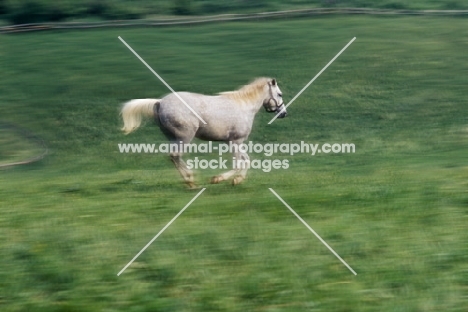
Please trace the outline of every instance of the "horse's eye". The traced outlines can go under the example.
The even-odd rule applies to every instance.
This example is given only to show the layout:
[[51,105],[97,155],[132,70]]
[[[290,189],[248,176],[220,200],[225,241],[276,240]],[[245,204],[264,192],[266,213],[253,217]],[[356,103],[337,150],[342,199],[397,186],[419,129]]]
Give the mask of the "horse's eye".
[[277,96],[282,97],[282,94],[280,93],[277,94],[279,95]]

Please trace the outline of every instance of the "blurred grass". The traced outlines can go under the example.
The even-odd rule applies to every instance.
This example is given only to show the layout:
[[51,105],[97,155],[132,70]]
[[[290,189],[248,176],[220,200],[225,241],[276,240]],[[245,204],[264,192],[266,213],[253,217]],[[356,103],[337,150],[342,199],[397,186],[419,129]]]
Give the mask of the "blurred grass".
[[34,138],[28,133],[22,133],[21,129],[17,129],[9,125],[2,125],[0,122],[0,145],[2,148],[0,151],[0,166],[5,166],[14,163],[31,160],[36,157],[41,156],[44,152],[44,148],[38,138]]
[[[125,29],[54,32],[1,36],[0,106],[3,120],[15,123],[45,139],[51,153],[40,163],[0,171],[0,253],[0,308],[5,311],[365,311],[463,311],[467,305],[468,256],[466,227],[468,203],[467,129],[466,102],[468,30],[464,19],[392,17],[336,17],[265,22],[229,23],[191,27]],[[186,191],[170,161],[163,155],[123,155],[118,152],[117,143],[166,143],[162,134],[150,123],[130,136],[120,134],[119,104],[131,98],[160,97],[168,91],[116,38],[121,36],[175,89],[209,94],[233,89],[258,76],[276,76],[287,102],[355,35],[357,39],[288,110],[290,116],[267,126],[272,115],[260,111],[249,139],[256,142],[356,143],[355,155],[276,156],[290,161],[290,170],[250,171],[246,183],[237,187],[207,184],[214,171],[197,171],[197,180],[208,189],[119,278],[116,274],[196,193]],[[355,277],[267,190],[271,186],[359,273]],[[252,159],[266,157],[252,154]]]

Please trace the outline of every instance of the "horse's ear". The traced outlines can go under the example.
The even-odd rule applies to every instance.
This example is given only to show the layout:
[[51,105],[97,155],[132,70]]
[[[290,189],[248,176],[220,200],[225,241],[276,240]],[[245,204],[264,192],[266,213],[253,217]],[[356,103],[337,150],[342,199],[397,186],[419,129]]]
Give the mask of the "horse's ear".
[[276,80],[274,77],[271,82],[272,86],[275,86],[276,84]]

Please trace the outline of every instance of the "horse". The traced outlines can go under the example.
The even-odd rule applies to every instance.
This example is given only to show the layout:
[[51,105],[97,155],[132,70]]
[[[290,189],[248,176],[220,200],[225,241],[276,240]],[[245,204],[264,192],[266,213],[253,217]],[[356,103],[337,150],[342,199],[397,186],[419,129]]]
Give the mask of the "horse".
[[[202,140],[232,143],[240,145],[247,139],[251,131],[255,115],[263,106],[267,112],[273,112],[278,114],[278,118],[284,118],[287,114],[280,89],[276,79],[262,77],[234,91],[222,92],[215,95],[208,95],[186,92],[171,93],[160,99],[136,99],[126,102],[120,110],[124,125],[122,130],[125,134],[129,134],[138,128],[141,124],[143,117],[153,117],[164,134],[172,143],[182,146],[191,142],[195,137]],[[171,150],[170,157],[176,168],[189,188],[197,188],[194,182],[193,172],[182,159],[184,149],[180,148],[175,151]],[[211,183],[216,184],[234,177],[232,181],[233,185],[239,184],[246,178],[248,166],[235,165],[234,169],[213,177]],[[241,160],[246,164],[250,164],[249,156],[238,148],[232,153],[236,160]],[[196,114],[190,111],[186,104],[190,106]]]

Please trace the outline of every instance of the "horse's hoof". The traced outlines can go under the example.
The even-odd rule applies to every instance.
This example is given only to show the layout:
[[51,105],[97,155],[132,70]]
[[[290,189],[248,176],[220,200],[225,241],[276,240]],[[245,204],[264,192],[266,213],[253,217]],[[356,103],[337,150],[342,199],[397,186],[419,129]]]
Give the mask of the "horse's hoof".
[[211,180],[211,184],[217,184],[223,181],[222,177],[218,176],[213,176]]
[[237,177],[235,177],[232,181],[232,185],[237,185],[241,183],[244,179],[243,177],[239,176]]
[[189,189],[191,190],[195,190],[200,189],[200,187],[196,185],[192,182],[188,182],[187,184]]

